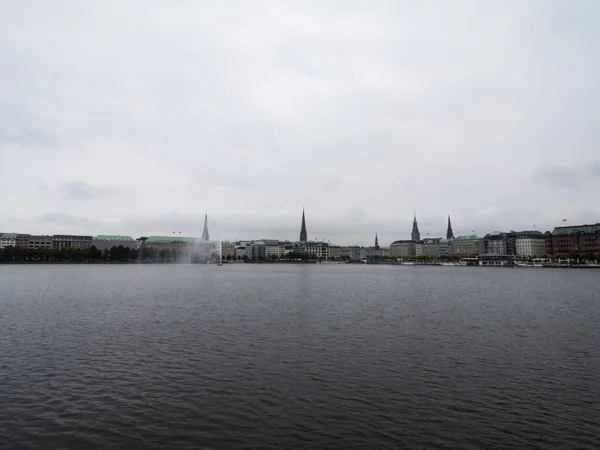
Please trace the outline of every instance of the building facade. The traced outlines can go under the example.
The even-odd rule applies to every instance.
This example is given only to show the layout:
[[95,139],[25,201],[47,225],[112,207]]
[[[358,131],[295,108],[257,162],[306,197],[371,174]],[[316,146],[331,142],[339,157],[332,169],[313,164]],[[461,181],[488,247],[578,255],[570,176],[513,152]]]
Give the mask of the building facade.
[[539,231],[524,231],[516,233],[516,255],[528,258],[535,257],[542,257],[546,256],[546,240],[544,234]]
[[342,248],[339,246],[331,246],[330,244],[329,248],[330,256],[331,259],[335,259],[338,260],[342,258]]
[[342,246],[341,249],[341,258],[345,260],[352,261],[359,261],[365,259],[367,256],[367,249],[363,247],[357,246]]
[[413,240],[401,240],[395,241],[390,245],[390,256],[393,258],[402,258],[413,257],[417,256],[417,243]]
[[53,243],[52,236],[48,235],[31,235],[28,237],[27,248],[32,249],[53,249]]
[[477,256],[482,253],[483,249],[483,239],[475,235],[468,235],[466,236],[459,236],[452,240],[449,245],[449,251],[451,255],[462,257],[473,257]]
[[483,238],[483,248],[481,256],[497,257],[506,256],[512,256],[516,255],[516,235],[512,232],[508,233],[496,231],[495,232],[489,233]]
[[438,242],[437,255],[440,256],[445,256],[450,254],[450,244],[452,240],[450,239],[443,239],[443,238]]
[[221,242],[221,247],[222,257],[223,259],[227,259],[227,258],[231,259],[235,258],[236,254],[235,255],[236,248],[235,244],[232,242],[225,241]]
[[317,258],[322,258],[326,259],[330,258],[330,251],[328,242],[318,241],[308,241],[306,242],[300,242],[300,252],[310,254],[308,255],[313,255]]
[[438,255],[439,244],[442,238],[425,238],[421,243],[421,256],[428,256],[432,257]]
[[546,233],[546,250],[548,255],[553,255],[559,253],[595,253],[600,252],[600,223],[595,224],[557,227],[550,233]]
[[2,249],[8,247],[16,247],[16,245],[17,233],[0,233],[0,249]]
[[29,234],[18,234],[16,238],[16,241],[15,246],[21,248],[28,248],[29,239],[31,235]]
[[52,235],[52,248],[56,250],[65,249],[88,249],[91,247],[93,236],[67,235]]

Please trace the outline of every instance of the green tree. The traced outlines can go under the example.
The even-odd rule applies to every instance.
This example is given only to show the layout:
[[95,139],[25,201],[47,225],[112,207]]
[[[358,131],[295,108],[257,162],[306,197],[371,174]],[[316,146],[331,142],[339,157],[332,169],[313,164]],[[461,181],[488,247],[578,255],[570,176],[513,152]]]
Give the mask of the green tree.
[[595,254],[592,252],[587,252],[582,255],[582,259],[591,262],[596,260]]
[[102,253],[96,246],[92,245],[89,252],[91,260],[92,260],[96,261],[101,259],[102,257]]

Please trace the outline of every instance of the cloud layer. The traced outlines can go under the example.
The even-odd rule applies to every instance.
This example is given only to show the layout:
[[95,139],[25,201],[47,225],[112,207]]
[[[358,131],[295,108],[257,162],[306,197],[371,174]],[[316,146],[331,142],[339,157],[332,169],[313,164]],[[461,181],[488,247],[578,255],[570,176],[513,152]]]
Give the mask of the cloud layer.
[[451,214],[455,231],[483,234],[494,229],[550,229],[567,216],[570,222],[600,222],[596,201],[598,191],[600,94],[597,81],[600,65],[596,42],[600,42],[600,5],[594,1],[477,2],[322,1],[184,1],[26,2],[5,2],[0,20],[0,189],[6,193],[0,215],[0,231],[145,234],[178,231],[199,236],[204,212],[208,212],[213,238],[298,238],[302,205],[306,207],[309,235],[344,244],[370,244],[377,231],[383,244],[409,236],[413,209],[417,209],[422,234],[444,233],[446,214]]

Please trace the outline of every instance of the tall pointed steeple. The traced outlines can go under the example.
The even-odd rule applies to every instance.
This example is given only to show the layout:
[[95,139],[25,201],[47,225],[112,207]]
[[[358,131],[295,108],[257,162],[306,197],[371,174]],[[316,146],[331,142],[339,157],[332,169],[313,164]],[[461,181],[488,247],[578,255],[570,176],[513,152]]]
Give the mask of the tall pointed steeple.
[[300,242],[306,242],[307,240],[307,234],[304,209],[303,207],[302,220],[300,235]]
[[377,233],[376,232],[375,241],[374,248],[377,249],[381,248],[379,246]]
[[417,223],[416,214],[416,210],[414,214],[413,225],[411,235],[411,240],[416,241],[420,241],[420,234]]
[[207,214],[205,214],[204,226],[202,235],[202,239],[207,240],[209,240],[209,235],[207,218]]
[[454,236],[451,224],[450,215],[448,215],[448,219],[447,232],[446,239],[454,239]]

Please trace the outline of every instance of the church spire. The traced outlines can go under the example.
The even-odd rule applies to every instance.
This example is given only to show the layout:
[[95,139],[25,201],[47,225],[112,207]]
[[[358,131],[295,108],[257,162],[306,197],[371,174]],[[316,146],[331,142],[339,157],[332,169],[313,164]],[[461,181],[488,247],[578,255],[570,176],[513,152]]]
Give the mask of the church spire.
[[377,233],[376,232],[375,241],[374,248],[377,249],[379,249],[379,246]]
[[418,227],[416,215],[416,210],[415,210],[411,235],[411,240],[416,241],[416,242],[420,241],[420,233]]
[[307,232],[306,228],[305,215],[304,209],[303,207],[302,220],[300,235],[300,242],[306,242],[307,240]]
[[451,224],[450,215],[448,215],[447,236],[446,234],[446,237],[448,239],[453,239],[454,237],[454,236]]
[[202,235],[202,239],[207,240],[209,240],[209,235],[207,218],[207,214],[205,214],[204,226]]

